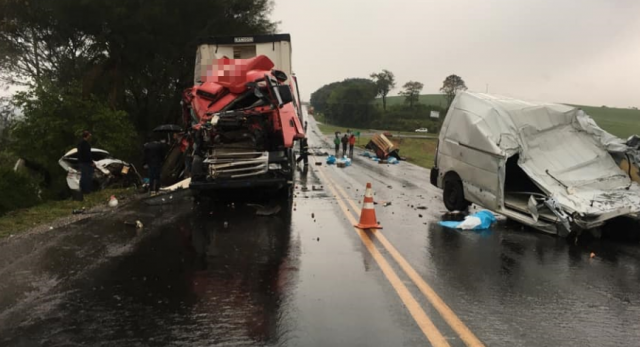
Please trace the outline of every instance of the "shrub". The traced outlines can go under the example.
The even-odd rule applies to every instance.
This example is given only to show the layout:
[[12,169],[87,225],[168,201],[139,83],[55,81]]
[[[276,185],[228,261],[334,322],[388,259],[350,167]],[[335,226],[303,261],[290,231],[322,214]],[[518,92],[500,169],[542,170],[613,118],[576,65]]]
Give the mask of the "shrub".
[[12,168],[4,166],[0,167],[0,215],[12,210],[34,206],[40,202],[38,185],[36,181],[26,174],[18,172],[14,172]]

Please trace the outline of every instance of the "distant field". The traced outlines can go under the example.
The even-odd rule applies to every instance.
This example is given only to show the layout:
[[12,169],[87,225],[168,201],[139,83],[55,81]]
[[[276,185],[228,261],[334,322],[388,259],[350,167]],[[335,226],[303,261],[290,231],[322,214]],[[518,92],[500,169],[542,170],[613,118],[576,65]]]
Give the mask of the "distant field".
[[636,134],[640,134],[640,110],[617,108],[600,107],[590,106],[572,105],[582,109],[595,120],[597,124],[605,130],[617,136],[625,139],[630,136]]
[[[614,108],[593,106],[575,105],[570,106],[580,107],[595,120],[597,124],[605,130],[621,138],[626,138],[634,134],[640,134],[640,110],[629,109],[625,108]],[[446,107],[446,102],[443,95],[438,94],[420,95],[420,102],[426,105],[430,105]],[[387,97],[387,105],[392,105],[399,104],[404,102],[404,97],[398,96]],[[381,103],[381,99],[377,99],[377,102]]]

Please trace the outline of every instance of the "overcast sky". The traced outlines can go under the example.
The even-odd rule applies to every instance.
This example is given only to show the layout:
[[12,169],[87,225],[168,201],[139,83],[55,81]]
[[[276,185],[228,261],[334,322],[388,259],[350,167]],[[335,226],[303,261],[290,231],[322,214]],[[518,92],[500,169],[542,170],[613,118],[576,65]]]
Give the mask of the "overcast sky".
[[[386,68],[394,73],[399,86],[412,79],[425,84],[423,93],[437,93],[445,77],[453,73],[460,75],[466,82],[470,90],[484,92],[488,83],[489,92],[528,99],[592,105],[605,105],[623,107],[640,106],[640,0],[329,0],[276,0],[272,19],[280,21],[279,32],[292,34],[293,68],[299,79],[304,99],[324,84],[350,77],[368,77],[370,73]],[[391,93],[397,94],[399,87]]]

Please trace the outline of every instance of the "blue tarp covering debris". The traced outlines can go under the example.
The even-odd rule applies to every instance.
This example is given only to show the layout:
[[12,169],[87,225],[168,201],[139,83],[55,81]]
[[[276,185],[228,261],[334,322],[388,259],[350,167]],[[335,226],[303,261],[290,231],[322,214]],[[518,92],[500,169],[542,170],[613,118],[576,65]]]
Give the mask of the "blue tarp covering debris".
[[345,167],[351,166],[351,159],[350,159],[346,156],[342,158],[337,160],[338,163],[344,163]]
[[440,225],[446,227],[454,229],[471,230],[482,230],[489,229],[492,224],[496,222],[495,216],[489,211],[485,210],[481,210],[473,214],[466,216],[464,221],[443,221],[439,222]]

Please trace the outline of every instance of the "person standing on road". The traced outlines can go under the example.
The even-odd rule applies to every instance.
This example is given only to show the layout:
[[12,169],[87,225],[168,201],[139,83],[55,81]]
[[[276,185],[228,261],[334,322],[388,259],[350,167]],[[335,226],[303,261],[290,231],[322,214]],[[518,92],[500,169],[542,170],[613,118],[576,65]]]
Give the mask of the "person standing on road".
[[354,147],[356,142],[356,138],[354,134],[351,134],[349,138],[349,156],[352,160],[353,158]]
[[83,194],[87,194],[91,193],[93,177],[95,165],[92,158],[91,146],[89,142],[91,138],[91,134],[88,130],[84,130],[82,134],[82,139],[77,148],[78,161],[81,175],[80,180],[80,189]]
[[144,164],[146,168],[147,166],[150,182],[150,195],[155,196],[159,190],[162,167],[165,158],[169,147],[164,138],[162,140],[149,142],[144,145]]
[[309,151],[308,153],[309,148],[307,138],[305,137],[300,140],[300,155],[296,162],[297,164],[301,161],[304,161],[304,166],[308,166],[308,159]]
[[336,131],[334,140],[335,150],[335,156],[338,157],[340,144],[341,143],[341,139],[339,137],[339,132],[337,132]]
[[341,140],[343,149],[343,157],[347,155],[347,147],[349,140],[348,136],[346,133],[342,138]]

